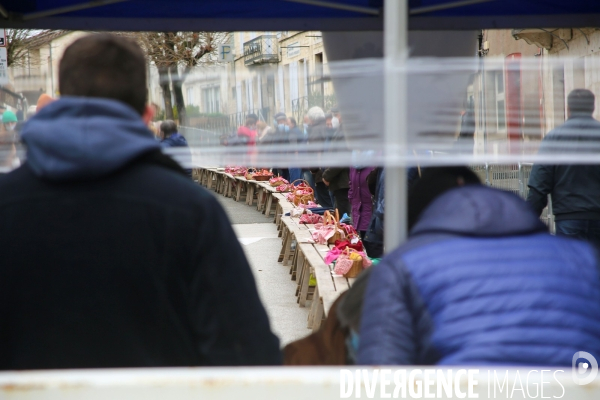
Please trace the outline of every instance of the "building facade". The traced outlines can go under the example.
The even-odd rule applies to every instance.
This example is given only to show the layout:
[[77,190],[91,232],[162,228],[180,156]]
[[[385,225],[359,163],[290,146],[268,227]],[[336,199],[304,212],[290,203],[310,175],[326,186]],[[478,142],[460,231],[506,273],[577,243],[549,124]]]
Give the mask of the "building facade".
[[65,50],[72,42],[89,33],[80,31],[52,31],[47,33],[32,37],[26,44],[28,53],[26,61],[19,65],[9,68],[9,78],[13,85],[15,92],[23,94],[27,99],[29,103],[35,105],[40,94],[45,93],[54,97],[59,95],[58,82],[58,72],[60,60]]
[[[316,105],[328,110],[336,104],[333,86],[326,78],[328,73],[327,60],[320,32],[309,31],[297,32],[235,32],[229,35],[235,58],[232,62],[199,66],[186,76],[183,85],[184,100],[199,116],[220,116],[229,118],[233,125],[240,124],[247,113],[254,113],[269,124],[276,112],[283,112],[300,120],[309,108]],[[53,31],[32,37],[28,44],[28,56],[26,62],[9,69],[10,87],[17,93],[22,93],[27,99],[29,104],[35,104],[41,92],[58,97],[58,67],[64,51],[71,43],[89,32],[79,31]],[[149,101],[164,110],[164,102],[160,85],[160,77],[155,66],[150,61],[147,69]]]
[[[482,60],[478,74],[474,78],[470,93],[475,112],[476,127],[475,132],[475,153],[496,153],[500,152],[517,153],[529,144],[531,148],[543,138],[547,132],[564,123],[567,117],[567,96],[574,88],[588,88],[598,97],[600,93],[600,30],[594,28],[574,29],[541,29],[490,30],[483,31],[480,40],[480,53]],[[596,107],[595,117],[600,118],[600,107]]]
[[308,31],[304,32],[236,32],[231,34],[231,44],[234,54],[233,62],[209,67],[197,68],[186,80],[183,86],[186,104],[196,106],[202,114],[220,114],[228,116],[234,125],[242,124],[246,114],[253,113],[269,124],[276,113],[283,112],[300,120],[309,107],[316,105],[329,109],[335,105],[335,97],[331,83],[323,79],[327,74],[327,61],[320,32]]

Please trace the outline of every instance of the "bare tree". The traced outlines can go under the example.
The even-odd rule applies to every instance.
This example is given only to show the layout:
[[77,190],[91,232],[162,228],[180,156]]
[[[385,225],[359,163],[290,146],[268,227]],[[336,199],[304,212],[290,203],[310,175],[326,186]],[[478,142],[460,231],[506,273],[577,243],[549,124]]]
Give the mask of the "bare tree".
[[[48,30],[13,29],[6,29],[7,49],[7,57],[8,67],[14,66],[16,67],[25,66],[31,63],[29,56],[29,49],[38,41],[49,36],[54,31]],[[58,33],[63,31],[55,31]]]
[[169,71],[174,62],[169,54],[170,43],[170,34],[162,32],[139,32],[137,33],[129,33],[141,46],[144,50],[149,60],[154,63],[159,73],[159,82],[162,92],[165,108],[165,115],[166,119],[174,119],[172,102],[171,83]]
[[171,84],[180,125],[186,123],[186,111],[182,88],[186,78],[195,67],[205,64],[217,64],[216,52],[219,44],[228,42],[230,38],[229,34],[224,32],[140,32],[130,34],[138,41],[145,51],[148,57],[156,66],[159,72],[161,86],[165,103],[165,114],[168,119],[173,119],[173,109],[171,99]]

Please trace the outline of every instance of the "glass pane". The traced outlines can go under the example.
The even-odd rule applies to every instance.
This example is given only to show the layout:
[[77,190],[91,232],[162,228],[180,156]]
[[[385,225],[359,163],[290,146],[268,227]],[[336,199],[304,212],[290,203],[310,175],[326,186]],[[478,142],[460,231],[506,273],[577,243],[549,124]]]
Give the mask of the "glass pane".
[[497,118],[498,132],[502,132],[506,130],[505,106],[505,101],[501,100],[497,102]]

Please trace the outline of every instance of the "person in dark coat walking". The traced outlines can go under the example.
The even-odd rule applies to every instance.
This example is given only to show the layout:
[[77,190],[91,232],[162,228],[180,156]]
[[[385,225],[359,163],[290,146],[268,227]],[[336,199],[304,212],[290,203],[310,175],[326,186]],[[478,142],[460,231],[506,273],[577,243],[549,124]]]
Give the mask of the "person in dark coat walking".
[[252,272],[226,214],[214,196],[190,180],[176,162],[162,153],[161,147],[147,127],[153,111],[146,104],[146,62],[143,52],[134,41],[108,34],[95,34],[78,39],[65,50],[59,69],[60,99],[45,107],[25,124],[21,137],[27,146],[27,160],[21,167],[0,178],[0,350],[0,370],[241,365],[273,365],[282,363],[279,341],[270,328],[267,315],[260,301]]
[[[552,210],[555,216],[556,234],[587,240],[600,249],[600,164],[574,164],[552,165],[536,164],[532,169],[528,184],[530,190],[526,201],[533,207],[537,215],[540,215],[547,204],[549,194],[552,200]],[[568,95],[568,120],[561,126],[549,132],[543,140],[539,150],[539,154],[557,154],[565,152],[600,152],[600,123],[593,116],[595,97],[591,91],[584,89],[575,89]]]
[[[298,151],[302,151],[303,144],[305,143],[304,135],[297,125],[297,121],[292,117],[288,118],[289,133],[288,135],[289,139],[289,143],[291,147],[291,153],[294,159],[297,158]],[[289,181],[292,182],[298,179],[303,179],[302,168],[289,167]]]
[[171,120],[163,121],[160,126],[160,134],[162,139],[160,143],[163,148],[176,148],[175,153],[173,158],[183,166],[187,174],[191,179],[192,175],[192,169],[188,167],[192,166],[192,156],[186,139],[178,132],[176,123]]
[[[348,194],[350,183],[348,167],[328,167],[323,170],[322,175],[322,180],[335,200],[335,206],[339,211],[340,215],[346,214],[351,216],[351,207]],[[341,125],[339,126],[332,135],[328,144],[328,151],[333,152],[347,149],[344,132]]]
[[[289,143],[289,134],[290,128],[288,124],[288,120],[285,113],[277,113],[274,117],[274,129],[271,134],[268,135],[266,143],[274,145],[280,146],[280,151],[286,151],[282,148]],[[288,168],[276,168],[275,171],[277,175],[283,177],[285,180],[290,181],[290,176]]]
[[[319,107],[312,107],[307,114],[309,122],[308,135],[307,142],[312,145],[321,145],[323,150],[324,150],[327,137],[327,129],[324,111]],[[319,167],[310,168],[315,184],[315,193],[316,199],[321,206],[328,208],[332,208],[333,204],[327,187],[322,178],[323,170]]]
[[[372,215],[363,242],[366,251],[369,256],[373,258],[379,258],[383,256],[384,252],[384,225],[385,203],[385,172],[384,168],[380,167],[374,170],[368,177],[368,183],[370,190],[374,197]],[[420,176],[418,167],[412,167],[407,170],[407,189],[409,189]]]
[[349,179],[350,185],[348,193],[348,197],[351,204],[351,209],[353,225],[356,230],[364,240],[371,219],[373,206],[372,197],[367,180],[368,175],[376,168],[372,167],[366,167],[356,166],[349,169]]
[[372,212],[368,227],[363,238],[363,245],[368,256],[372,258],[382,258],[384,251],[384,240],[383,223],[385,200],[385,172],[383,167],[378,167],[371,172],[368,177],[368,181],[369,190],[373,196]]
[[421,179],[416,182],[409,197],[409,211],[417,213],[409,219],[410,239],[388,255],[371,271],[364,300],[359,340],[358,363],[362,365],[506,365],[570,366],[575,353],[582,350],[600,357],[600,280],[597,257],[593,247],[582,241],[549,235],[546,227],[526,203],[514,194],[472,183],[479,180],[468,168],[424,169]]

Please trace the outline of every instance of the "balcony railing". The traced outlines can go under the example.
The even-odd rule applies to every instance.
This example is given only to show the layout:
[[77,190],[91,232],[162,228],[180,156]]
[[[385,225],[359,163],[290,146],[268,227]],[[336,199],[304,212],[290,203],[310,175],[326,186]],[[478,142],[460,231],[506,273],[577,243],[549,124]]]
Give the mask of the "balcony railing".
[[244,64],[247,66],[256,64],[275,63],[279,63],[279,50],[278,41],[276,35],[263,35],[244,43],[243,47],[244,51]]

